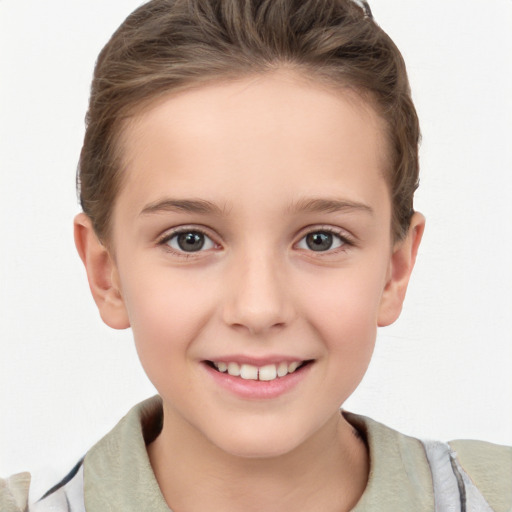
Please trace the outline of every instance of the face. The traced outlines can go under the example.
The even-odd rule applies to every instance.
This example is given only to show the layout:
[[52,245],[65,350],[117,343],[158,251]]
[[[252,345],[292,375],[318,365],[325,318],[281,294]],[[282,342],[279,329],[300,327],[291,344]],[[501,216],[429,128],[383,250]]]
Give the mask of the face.
[[[124,315],[132,328],[142,365],[164,401],[165,421],[190,430],[226,452],[248,456],[268,456],[288,452],[310,438],[339,413],[339,407],[359,384],[370,362],[378,324],[390,323],[388,298],[394,277],[390,198],[385,180],[386,146],[382,122],[369,106],[350,92],[329,90],[284,73],[207,86],[167,97],[134,119],[124,130],[125,179],[113,212],[113,284],[119,299],[117,315]],[[113,326],[121,326],[107,311],[102,317]]]

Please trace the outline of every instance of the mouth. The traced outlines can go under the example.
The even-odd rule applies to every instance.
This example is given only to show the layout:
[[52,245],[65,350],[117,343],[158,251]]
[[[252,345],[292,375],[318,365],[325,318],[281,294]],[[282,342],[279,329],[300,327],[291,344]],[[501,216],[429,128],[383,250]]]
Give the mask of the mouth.
[[219,361],[205,361],[206,364],[217,372],[227,374],[233,377],[238,377],[244,380],[260,381],[269,382],[281,379],[300,370],[314,361],[312,360],[305,360],[303,361],[281,362],[274,364],[269,364],[261,366],[257,366],[249,364],[241,364],[237,362]]

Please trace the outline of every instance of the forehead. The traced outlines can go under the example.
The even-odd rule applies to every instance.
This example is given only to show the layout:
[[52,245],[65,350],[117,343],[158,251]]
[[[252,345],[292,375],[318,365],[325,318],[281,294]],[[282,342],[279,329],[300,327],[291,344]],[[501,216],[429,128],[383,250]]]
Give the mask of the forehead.
[[209,84],[160,99],[125,125],[121,141],[124,173],[120,201],[139,209],[167,194],[197,197],[227,204],[259,199],[269,206],[273,197],[280,200],[280,207],[305,195],[324,196],[329,191],[333,194],[348,194],[353,201],[370,201],[387,189],[384,178],[387,159],[387,147],[384,123],[370,105],[350,89],[335,89],[309,81],[296,74],[280,72],[228,82]]

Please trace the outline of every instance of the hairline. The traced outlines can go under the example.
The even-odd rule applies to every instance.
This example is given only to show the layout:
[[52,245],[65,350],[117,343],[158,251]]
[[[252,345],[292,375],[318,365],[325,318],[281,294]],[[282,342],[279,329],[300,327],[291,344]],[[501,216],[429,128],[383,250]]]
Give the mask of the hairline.
[[[383,144],[386,149],[383,163],[382,176],[386,185],[393,210],[393,198],[392,181],[390,173],[392,162],[392,130],[390,125],[381,110],[373,92],[367,88],[351,84],[347,76],[344,83],[341,79],[337,79],[328,73],[328,66],[324,65],[315,66],[311,64],[283,61],[258,68],[243,70],[244,69],[212,72],[200,78],[190,77],[177,87],[168,85],[143,97],[120,110],[112,126],[112,165],[116,168],[115,175],[115,192],[110,207],[110,215],[104,227],[101,242],[106,246],[111,246],[113,212],[118,198],[124,185],[128,166],[124,156],[126,152],[124,136],[129,126],[140,116],[170,99],[183,93],[215,85],[230,84],[246,80],[252,77],[261,77],[274,73],[284,73],[303,84],[319,87],[331,93],[338,94],[343,93],[345,98],[356,103],[366,109],[370,109],[375,114],[380,126],[380,131],[383,136]],[[394,220],[392,215],[390,230],[394,242],[399,240],[395,232]]]

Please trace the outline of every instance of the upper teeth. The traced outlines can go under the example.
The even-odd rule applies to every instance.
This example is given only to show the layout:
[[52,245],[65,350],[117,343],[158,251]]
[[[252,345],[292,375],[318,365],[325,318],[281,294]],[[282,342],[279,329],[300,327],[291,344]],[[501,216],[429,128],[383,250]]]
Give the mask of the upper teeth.
[[213,362],[214,366],[222,373],[226,372],[230,375],[240,377],[243,379],[250,380],[271,381],[279,377],[283,377],[290,373],[295,372],[302,362],[295,362],[289,363],[283,362],[276,364],[271,364],[259,367],[248,364],[239,364],[235,362]]

